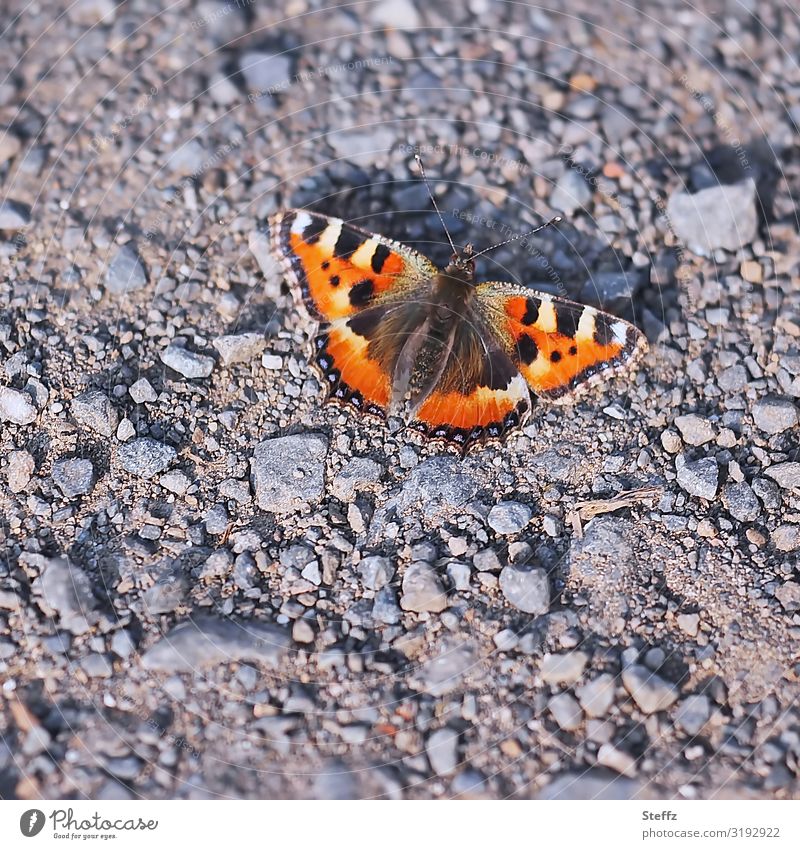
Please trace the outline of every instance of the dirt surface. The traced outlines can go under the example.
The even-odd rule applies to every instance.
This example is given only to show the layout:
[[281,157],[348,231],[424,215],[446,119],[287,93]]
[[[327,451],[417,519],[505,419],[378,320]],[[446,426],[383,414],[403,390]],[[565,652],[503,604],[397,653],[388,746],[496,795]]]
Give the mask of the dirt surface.
[[[800,395],[800,241],[797,222],[800,24],[787,4],[718,1],[664,8],[662,3],[572,2],[569,9],[481,0],[450,4],[389,0],[341,5],[247,2],[17,3],[5,3],[0,74],[0,513],[0,798],[396,798],[799,797],[800,477],[797,399]],[[459,457],[321,402],[322,391],[307,364],[311,326],[297,313],[264,231],[266,216],[285,206],[307,206],[397,238],[444,262],[449,250],[412,163],[420,150],[455,241],[484,247],[561,212],[564,224],[483,258],[482,278],[513,280],[596,305],[638,323],[651,343],[641,367],[566,407],[537,403],[526,427],[504,445]]]

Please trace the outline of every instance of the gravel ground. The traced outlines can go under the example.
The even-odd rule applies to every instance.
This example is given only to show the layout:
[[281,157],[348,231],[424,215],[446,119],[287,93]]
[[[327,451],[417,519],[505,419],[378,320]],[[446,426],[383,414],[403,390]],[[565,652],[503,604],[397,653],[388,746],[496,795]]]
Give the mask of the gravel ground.
[[[794,197],[800,187],[800,24],[786,3],[728,0],[679,6],[574,0],[567,11],[488,0],[449,4],[386,0],[320,8],[306,1],[176,3],[87,1],[5,4],[0,79],[0,421],[0,683],[0,798],[388,797],[393,798],[800,797],[798,680],[800,508],[800,243]],[[565,224],[486,257],[481,272],[594,303],[638,322],[652,343],[641,369],[568,406],[537,405],[526,429],[507,443],[459,458],[320,402],[321,391],[307,364],[309,330],[293,306],[264,234],[265,216],[288,204],[340,215],[446,259],[445,240],[410,164],[419,147],[456,240],[483,246],[561,211]]]

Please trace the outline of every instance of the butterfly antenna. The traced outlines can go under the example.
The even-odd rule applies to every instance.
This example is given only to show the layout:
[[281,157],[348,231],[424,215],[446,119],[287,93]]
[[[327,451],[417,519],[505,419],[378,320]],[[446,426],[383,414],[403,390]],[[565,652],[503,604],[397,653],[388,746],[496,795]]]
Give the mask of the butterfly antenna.
[[563,220],[562,216],[556,216],[548,221],[524,233],[520,233],[506,240],[491,246],[471,256],[473,260],[491,251],[523,238],[530,236],[550,226],[556,225]]
[[454,254],[458,254],[459,253],[454,244],[435,199],[430,185],[427,178],[421,158],[418,154],[415,154],[415,159],[419,167],[422,178],[425,183],[430,198],[434,208],[439,218],[450,245]]

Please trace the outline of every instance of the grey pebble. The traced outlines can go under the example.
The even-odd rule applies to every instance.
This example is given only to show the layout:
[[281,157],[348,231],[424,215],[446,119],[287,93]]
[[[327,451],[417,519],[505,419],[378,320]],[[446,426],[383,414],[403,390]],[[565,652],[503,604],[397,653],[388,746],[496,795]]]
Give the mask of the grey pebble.
[[107,394],[100,390],[89,390],[73,398],[71,405],[71,411],[73,416],[78,423],[100,434],[109,438],[113,436],[118,424],[118,414]]
[[456,591],[470,591],[470,579],[471,571],[468,564],[458,561],[451,561],[446,568],[447,575]]
[[150,479],[166,469],[177,456],[175,449],[150,437],[142,437],[123,444],[119,449],[118,454],[120,462],[125,470],[131,474],[144,479]]
[[311,433],[281,437],[264,441],[256,446],[251,462],[252,479],[258,508],[280,514],[291,512],[304,504],[314,504],[324,496],[324,465],[328,450],[328,439],[320,434]]
[[6,473],[8,485],[12,493],[18,493],[24,490],[27,486],[35,470],[35,462],[31,454],[23,450],[11,451],[7,456],[8,464],[6,469]]
[[214,366],[214,360],[210,357],[194,352],[176,344],[172,343],[160,353],[160,359],[165,365],[187,378],[191,379],[206,378],[211,374]]
[[550,589],[547,574],[544,569],[538,568],[526,569],[515,566],[505,566],[500,573],[499,581],[501,590],[507,601],[516,608],[526,613],[534,615],[540,615],[546,613],[550,604]]
[[38,413],[28,394],[6,386],[0,386],[0,420],[20,425],[26,425],[32,423],[37,417]]
[[677,482],[685,491],[691,495],[711,500],[715,498],[717,494],[719,481],[719,468],[713,457],[706,457],[688,462],[682,454],[676,457]]
[[276,626],[256,621],[237,621],[201,615],[178,624],[147,650],[142,657],[142,663],[145,669],[167,673],[190,672],[206,667],[237,661],[261,662],[273,668],[278,664],[287,650],[290,642],[286,632]]
[[771,539],[775,547],[778,551],[789,552],[797,551],[800,547],[800,525],[787,524],[783,524],[771,532]]
[[790,461],[776,464],[765,469],[764,474],[776,482],[781,489],[794,489],[800,487],[800,462]]
[[104,655],[97,653],[93,653],[88,655],[80,661],[81,667],[88,677],[93,678],[108,678],[112,676],[113,672],[113,668],[111,664]]
[[578,651],[559,654],[546,654],[543,659],[539,674],[544,682],[550,684],[573,684],[579,679],[583,672],[589,659],[586,653]]
[[394,625],[399,623],[402,619],[402,611],[397,602],[397,597],[395,591],[389,586],[383,586],[376,594],[371,612],[373,618],[376,622],[388,625]]
[[89,459],[81,458],[70,458],[56,461],[53,465],[52,476],[55,483],[67,498],[72,498],[89,493],[94,486],[94,468],[92,463]]
[[566,731],[572,731],[576,729],[580,726],[583,719],[583,714],[580,706],[576,699],[569,693],[564,692],[551,697],[548,702],[548,709],[559,726]]
[[761,431],[771,434],[781,433],[797,425],[800,420],[797,408],[790,399],[781,397],[769,396],[761,399],[754,404],[752,412],[755,424]]
[[154,402],[157,398],[157,394],[150,383],[146,378],[141,378],[134,383],[129,387],[128,391],[133,401],[138,404],[148,402]]
[[632,664],[622,671],[622,683],[637,705],[644,713],[649,714],[668,709],[678,699],[678,693],[674,686],[656,674],[646,667],[636,664]]
[[688,445],[698,446],[702,445],[713,440],[715,436],[715,432],[713,427],[710,422],[695,414],[687,414],[675,418],[674,423],[680,432],[683,439]]
[[518,533],[526,527],[532,518],[532,511],[527,505],[512,501],[504,501],[493,506],[488,514],[487,523],[497,534],[509,535]]
[[220,336],[213,341],[213,345],[219,353],[222,362],[225,367],[238,363],[245,363],[257,360],[266,347],[266,340],[261,333],[245,333],[244,334]]
[[115,295],[121,295],[138,290],[147,285],[147,274],[143,263],[134,245],[126,242],[116,253],[107,267],[104,280],[107,290]]
[[333,496],[344,502],[349,502],[353,500],[358,492],[379,482],[384,470],[380,464],[370,458],[362,457],[352,457],[334,477],[331,484],[331,492]]
[[722,491],[722,500],[731,516],[738,521],[745,522],[751,522],[757,519],[761,511],[761,506],[751,486],[745,482],[727,484]]
[[23,229],[29,226],[31,222],[31,209],[29,205],[9,198],[2,198],[0,201],[0,230],[16,230]]
[[684,698],[678,705],[674,714],[674,718],[676,725],[688,734],[694,736],[699,733],[710,717],[710,701],[708,696],[695,694]]
[[239,59],[239,67],[244,78],[250,94],[256,97],[274,88],[277,92],[284,91],[290,81],[291,73],[291,61],[287,55],[277,55],[256,51],[250,51],[242,54]]
[[364,557],[358,565],[358,569],[362,583],[367,589],[374,590],[379,590],[392,580],[396,570],[390,560],[386,557],[375,555]]
[[615,695],[615,680],[613,675],[604,673],[577,688],[576,695],[586,716],[597,718],[605,716],[612,706]]
[[681,191],[673,193],[668,200],[667,212],[677,235],[690,249],[701,255],[711,255],[718,247],[733,252],[753,241],[757,233],[756,189],[755,181],[750,178],[731,185],[716,185],[691,194]]
[[550,197],[549,202],[550,207],[565,214],[569,215],[588,204],[591,199],[592,193],[591,188],[583,176],[574,168],[567,166],[564,172],[558,180]]
[[58,615],[61,627],[76,635],[87,633],[96,619],[94,613],[97,603],[94,597],[89,579],[83,571],[66,558],[56,557],[48,560],[41,558],[42,571],[37,584],[46,608]]
[[444,727],[433,732],[426,741],[426,752],[433,771],[436,775],[450,775],[455,771],[458,765],[458,748],[459,734],[454,728]]
[[439,612],[447,608],[447,596],[438,576],[432,567],[426,563],[419,561],[409,565],[403,577],[401,599],[400,604],[404,610],[416,612]]

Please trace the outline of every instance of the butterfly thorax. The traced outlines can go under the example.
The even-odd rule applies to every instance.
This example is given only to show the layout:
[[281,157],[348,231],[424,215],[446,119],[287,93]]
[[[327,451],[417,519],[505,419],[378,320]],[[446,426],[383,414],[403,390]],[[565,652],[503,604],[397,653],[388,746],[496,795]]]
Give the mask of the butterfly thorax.
[[391,413],[406,418],[412,417],[437,385],[451,357],[458,328],[468,312],[474,293],[474,275],[471,263],[456,261],[451,263],[432,280],[430,299],[418,313],[418,320],[405,336],[394,366],[392,382]]

